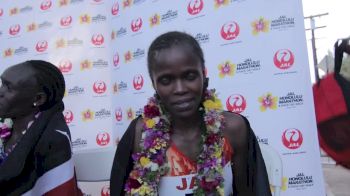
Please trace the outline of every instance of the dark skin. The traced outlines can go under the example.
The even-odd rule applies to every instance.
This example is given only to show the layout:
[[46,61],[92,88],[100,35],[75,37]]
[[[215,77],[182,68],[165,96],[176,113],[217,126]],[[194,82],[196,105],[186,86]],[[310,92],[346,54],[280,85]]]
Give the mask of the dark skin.
[[[170,48],[160,51],[156,57],[156,65],[152,66],[150,71],[154,89],[160,97],[162,103],[171,116],[172,124],[171,122],[172,129],[171,140],[182,153],[195,163],[202,149],[200,145],[201,135],[201,131],[200,126],[203,121],[200,117],[198,110],[200,104],[202,100],[204,84],[204,67],[200,62],[199,58],[195,56],[188,46],[184,45],[177,45]],[[247,169],[248,135],[248,129],[242,117],[233,113],[224,112],[225,122],[225,127],[223,131],[224,136],[229,140],[231,146],[234,150],[232,162],[234,172],[236,187],[240,195],[250,195],[248,191],[249,187],[245,184],[247,178],[246,173]],[[136,134],[133,151],[140,152],[139,144],[141,139],[142,125],[142,120],[138,120],[136,127]]]
[[[0,118],[11,118],[13,121],[13,127],[11,136],[5,143],[5,151],[7,151],[16,143],[20,140],[23,135],[22,133],[27,127],[28,123],[34,119],[35,114],[39,112],[39,106],[45,103],[46,99],[46,95],[42,92],[40,92],[37,82],[35,78],[35,71],[28,67],[23,66],[19,65],[16,65],[11,67],[4,71],[0,78],[1,78],[2,84],[0,88]],[[36,102],[36,106],[32,105]]]

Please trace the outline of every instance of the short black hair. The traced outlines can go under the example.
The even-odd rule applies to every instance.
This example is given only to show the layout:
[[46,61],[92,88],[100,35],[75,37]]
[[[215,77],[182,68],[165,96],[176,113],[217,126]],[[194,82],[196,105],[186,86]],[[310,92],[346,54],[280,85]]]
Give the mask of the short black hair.
[[40,111],[48,110],[58,103],[61,103],[64,96],[65,90],[65,82],[63,74],[61,72],[56,66],[49,62],[41,60],[30,60],[23,63],[24,64],[31,67],[34,71],[35,73],[34,77],[36,78],[38,84],[39,90],[41,90],[46,94],[47,98],[46,102],[42,105],[39,107]]
[[151,44],[148,51],[148,56],[147,61],[149,76],[152,78],[151,72],[152,66],[156,64],[156,57],[158,53],[162,50],[171,48],[175,45],[181,45],[185,44],[185,45],[189,46],[193,54],[198,57],[203,69],[203,74],[205,69],[205,64],[204,55],[202,50],[199,44],[196,39],[192,36],[186,33],[177,31],[172,31],[162,34],[155,39]]

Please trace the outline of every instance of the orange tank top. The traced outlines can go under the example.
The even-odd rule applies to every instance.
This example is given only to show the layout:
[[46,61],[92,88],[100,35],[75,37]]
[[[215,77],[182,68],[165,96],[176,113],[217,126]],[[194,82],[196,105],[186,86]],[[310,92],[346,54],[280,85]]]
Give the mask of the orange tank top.
[[[166,154],[167,161],[169,166],[169,170],[166,176],[180,176],[192,174],[196,174],[197,172],[196,163],[187,157],[178,149],[174,143],[171,143],[170,147],[167,149]],[[224,138],[223,151],[224,161],[223,165],[225,165],[229,162],[231,161],[233,150],[228,140],[225,136]]]

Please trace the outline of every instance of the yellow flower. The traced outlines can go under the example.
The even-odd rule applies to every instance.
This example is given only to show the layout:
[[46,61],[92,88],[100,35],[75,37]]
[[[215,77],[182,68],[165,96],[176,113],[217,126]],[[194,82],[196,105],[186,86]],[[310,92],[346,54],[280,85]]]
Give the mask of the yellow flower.
[[139,189],[138,193],[140,194],[138,195],[148,195],[146,196],[151,195],[151,191],[150,187],[146,185],[142,185]]
[[144,167],[149,164],[150,162],[149,158],[145,157],[141,157],[140,160],[141,167],[142,166]]
[[154,120],[152,119],[148,119],[147,118],[146,123],[147,128],[153,128],[155,125],[156,124]]
[[219,99],[215,99],[215,101],[211,100],[207,100],[203,103],[204,107],[208,110],[222,110],[222,104],[220,100]]

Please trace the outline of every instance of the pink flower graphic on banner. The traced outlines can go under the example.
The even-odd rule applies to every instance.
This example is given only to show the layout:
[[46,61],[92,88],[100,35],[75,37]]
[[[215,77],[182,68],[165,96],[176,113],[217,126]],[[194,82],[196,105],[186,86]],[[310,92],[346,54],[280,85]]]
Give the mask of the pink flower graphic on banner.
[[125,9],[127,7],[131,7],[132,4],[132,0],[123,0],[123,8]]
[[268,108],[274,110],[278,109],[277,108],[277,102],[278,98],[277,97],[272,95],[271,93],[268,93],[258,98],[258,102],[259,101],[261,105],[260,107],[260,111],[265,112]]
[[235,72],[235,67],[237,66],[229,61],[225,61],[224,63],[218,65],[219,75],[220,78],[224,78],[226,76],[233,76]]
[[91,17],[87,14],[82,14],[84,15],[80,15],[79,20],[80,24],[89,24],[91,21]]
[[19,13],[19,9],[16,7],[9,10],[9,15],[11,16],[15,15]]
[[6,58],[7,57],[11,57],[13,55],[14,51],[12,48],[7,48],[9,49],[5,49],[3,53],[3,57]]
[[56,49],[61,48],[65,48],[66,46],[66,42],[63,38],[59,38],[58,40],[57,38],[56,45]]
[[219,8],[219,7],[228,5],[230,2],[230,0],[214,0],[214,6],[215,8]]
[[135,114],[133,110],[131,109],[133,108],[129,108],[128,110],[127,108],[127,119],[129,120],[133,120],[135,118]]
[[124,55],[124,59],[125,63],[127,63],[131,61],[132,59],[132,55],[131,51],[127,51]]
[[253,35],[257,35],[261,32],[264,32],[265,33],[269,31],[270,23],[270,21],[266,20],[262,17],[259,18],[259,19],[252,22],[251,25],[253,29],[252,32]]
[[80,70],[84,70],[92,68],[92,64],[91,61],[90,61],[86,59],[87,60],[82,61],[80,64]]
[[33,23],[28,24],[27,27],[27,32],[32,32],[36,30],[37,28],[37,24],[33,22]]
[[94,112],[92,110],[88,109],[86,110],[81,113],[82,115],[82,121],[86,122],[87,121],[92,121],[94,118]]
[[160,24],[160,15],[159,14],[155,14],[149,18],[151,28],[152,27]]

